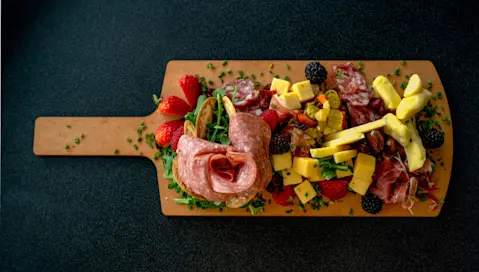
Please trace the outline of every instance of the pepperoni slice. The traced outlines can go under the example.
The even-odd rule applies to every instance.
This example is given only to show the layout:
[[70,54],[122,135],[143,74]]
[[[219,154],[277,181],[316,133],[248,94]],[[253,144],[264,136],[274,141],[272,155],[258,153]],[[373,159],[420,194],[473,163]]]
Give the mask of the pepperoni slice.
[[[259,90],[254,89],[254,84],[251,80],[247,79],[239,79],[232,82],[226,83],[223,87],[226,91],[226,95],[232,100],[235,107],[239,109],[239,108],[246,107],[253,103],[258,102],[259,98]],[[235,92],[235,85],[236,87],[236,94],[233,100],[233,95]]]

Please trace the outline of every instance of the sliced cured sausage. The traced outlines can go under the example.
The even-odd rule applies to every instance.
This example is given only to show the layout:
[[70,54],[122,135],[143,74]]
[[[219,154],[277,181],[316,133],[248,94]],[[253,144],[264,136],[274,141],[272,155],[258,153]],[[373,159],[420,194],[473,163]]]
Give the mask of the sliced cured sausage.
[[372,89],[368,88],[367,84],[364,78],[360,72],[350,63],[345,64],[333,66],[333,69],[336,75],[335,80],[338,86],[339,91],[339,95],[341,100],[349,102],[355,106],[367,106],[372,95]]
[[[254,89],[254,84],[251,80],[247,79],[240,79],[230,82],[224,84],[222,88],[226,90],[226,95],[232,100],[235,107],[239,109],[247,106],[254,103],[258,102],[259,98],[259,90]],[[236,87],[236,92],[235,90]],[[259,109],[259,104],[258,107]]]

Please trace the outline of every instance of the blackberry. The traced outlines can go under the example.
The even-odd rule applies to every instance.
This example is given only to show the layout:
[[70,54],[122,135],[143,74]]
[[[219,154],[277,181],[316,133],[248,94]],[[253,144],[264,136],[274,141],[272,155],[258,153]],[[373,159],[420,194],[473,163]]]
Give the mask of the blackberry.
[[269,184],[267,185],[266,190],[271,193],[275,192],[282,189],[283,183],[283,178],[281,175],[277,174],[273,174],[272,178]]
[[325,68],[319,63],[321,62],[311,62],[309,63],[308,63],[305,69],[305,75],[308,80],[313,84],[320,84],[324,82],[327,78],[327,72]]
[[424,146],[428,148],[438,148],[442,146],[444,142],[444,133],[434,128],[432,128],[427,131],[419,135],[421,136]]
[[361,202],[362,207],[364,211],[371,214],[375,214],[379,213],[382,209],[383,203],[381,199],[375,195],[369,192],[364,196],[362,197]]
[[287,139],[284,135],[280,134],[273,134],[272,137],[270,145],[270,152],[273,154],[281,154],[289,151],[290,149],[289,143]]

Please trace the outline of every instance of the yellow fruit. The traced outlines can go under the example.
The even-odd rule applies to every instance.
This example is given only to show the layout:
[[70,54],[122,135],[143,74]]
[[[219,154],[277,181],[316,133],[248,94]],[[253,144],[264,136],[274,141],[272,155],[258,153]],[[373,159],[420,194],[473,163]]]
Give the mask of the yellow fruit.
[[411,137],[412,141],[404,148],[407,158],[408,163],[408,167],[410,171],[414,171],[422,168],[426,159],[426,150],[423,145],[420,137],[413,121],[411,120],[406,123],[408,128],[411,132]]
[[300,199],[301,203],[305,204],[307,203],[317,195],[317,194],[310,182],[307,180],[305,180],[305,181],[295,187],[294,190],[299,199]]
[[391,110],[393,110],[397,108],[401,100],[400,96],[399,95],[396,91],[394,87],[385,76],[377,76],[373,82],[373,87],[384,101],[384,103],[385,107]]
[[358,151],[354,149],[352,150],[347,150],[334,153],[333,156],[335,163],[339,163],[350,160],[351,159],[357,156]]
[[337,132],[339,129],[328,127],[330,126],[326,126],[326,127],[323,132],[324,135],[327,135]]
[[363,153],[359,153],[355,161],[353,172],[354,172],[353,177],[350,183],[349,182],[349,187],[357,193],[364,196],[372,182],[372,177],[374,173],[376,164],[376,158],[372,156]]
[[343,123],[343,119],[344,117],[341,111],[335,109],[331,109],[328,118],[328,124],[327,126],[332,128],[337,130],[335,131],[342,130]]
[[294,157],[293,160],[293,169],[299,174],[307,178],[314,177],[318,177],[318,172],[323,170],[320,169],[318,160],[310,158],[302,157]]
[[315,97],[314,96],[313,90],[311,84],[309,80],[307,80],[305,81],[299,82],[292,85],[291,88],[293,91],[298,97],[301,102],[309,100]]
[[375,121],[355,127],[348,129],[332,134],[325,136],[323,140],[328,141],[340,138],[352,132],[365,133],[371,131],[375,129],[381,128],[385,126],[387,122],[384,118],[379,120]]
[[289,169],[282,170],[283,184],[285,186],[298,184],[302,182],[303,178],[303,177],[292,168],[287,168]]
[[329,114],[328,115],[329,109],[320,109],[319,111],[314,114],[315,119],[318,121],[322,121],[326,122]]
[[413,74],[410,78],[407,86],[405,90],[404,91],[404,97],[408,97],[419,93],[422,91],[422,82],[420,78],[417,74]]
[[333,140],[323,143],[324,148],[325,147],[338,146],[353,143],[363,139],[365,139],[365,137],[363,133],[351,132],[353,133],[348,134],[345,136],[344,137]]
[[282,79],[274,78],[273,79],[271,85],[270,90],[276,90],[276,93],[280,96],[285,93],[287,93],[290,87],[291,87],[291,83],[288,81]]
[[312,89],[315,96],[319,95],[321,90],[320,86],[317,84],[311,84]]
[[274,170],[276,171],[280,171],[292,167],[292,156],[291,152],[288,151],[288,152],[281,154],[275,154],[271,156],[272,158],[272,165]]
[[411,137],[411,132],[406,125],[405,125],[400,121],[398,119],[394,114],[390,113],[387,113],[382,119],[386,119],[387,123],[385,127],[384,128],[384,133],[392,137],[393,138],[404,147],[408,144],[409,144]]
[[349,146],[345,145],[343,146],[336,146],[328,147],[314,148],[310,149],[310,153],[313,158],[322,158],[331,156],[336,153],[342,151],[343,151],[349,148]]
[[426,105],[432,96],[431,92],[425,89],[423,89],[420,93],[407,97],[403,98],[397,108],[396,112],[396,116],[401,120],[406,120],[410,118],[414,115],[422,110]]
[[288,93],[285,93],[281,96],[280,97],[284,102],[285,107],[289,108],[290,109],[301,109],[301,104],[299,99],[296,93],[290,92],[286,92]]
[[[353,175],[353,174],[350,169],[349,169],[345,171],[341,170],[336,170],[336,177],[339,179]],[[353,164],[352,159],[350,159],[346,161],[346,165],[353,167]]]
[[334,90],[329,90],[325,92],[325,96],[326,96],[330,104],[331,108],[336,109],[338,109],[339,108],[341,103],[338,93]]

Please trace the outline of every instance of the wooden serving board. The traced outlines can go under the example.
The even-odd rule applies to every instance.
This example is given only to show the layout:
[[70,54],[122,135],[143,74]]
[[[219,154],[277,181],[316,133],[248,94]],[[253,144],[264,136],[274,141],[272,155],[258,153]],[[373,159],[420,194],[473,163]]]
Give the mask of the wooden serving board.
[[[229,209],[221,212],[217,209],[205,210],[194,209],[190,210],[184,205],[174,204],[173,199],[178,196],[175,191],[167,188],[168,180],[162,177],[163,173],[161,159],[153,160],[155,150],[147,146],[144,141],[137,143],[137,130],[143,121],[148,127],[143,134],[153,132],[161,124],[174,118],[154,111],[150,116],[138,117],[40,117],[35,121],[34,144],[34,154],[41,156],[143,156],[151,159],[157,169],[161,206],[163,214],[169,216],[249,216],[249,212],[242,209]],[[218,76],[221,71],[232,68],[233,74],[227,74],[222,78],[226,81],[234,80],[238,75],[237,71],[242,70],[249,77],[253,72],[261,85],[270,83],[274,75],[287,76],[294,82],[305,80],[304,71],[306,64],[310,61],[256,61],[252,60],[228,61],[227,66],[222,66],[222,61],[170,61],[167,66],[161,96],[176,95],[185,98],[177,83],[179,78],[185,74],[197,74],[215,82],[210,86],[214,88],[222,86]],[[443,107],[442,115],[450,119],[450,110],[441,80],[431,61],[408,61],[403,67],[398,59],[393,61],[364,61],[364,74],[368,83],[371,84],[373,78],[378,75],[392,74],[396,67],[400,68],[401,76],[391,76],[396,81],[395,86],[398,92],[402,94],[401,84],[405,79],[406,74],[418,73],[425,83],[431,79],[433,96],[442,91],[442,99],[431,100],[438,108]],[[372,216],[362,210],[359,195],[350,194],[326,208],[314,211],[306,204],[306,212],[299,211],[298,206],[284,207],[277,205],[273,201],[265,206],[265,211],[255,216],[349,216],[352,208],[352,216]],[[438,199],[446,197],[452,168],[453,142],[452,124],[448,125],[438,117],[436,117],[445,132],[445,142],[442,148],[432,151],[431,156],[434,160],[443,159],[437,165],[433,179],[440,187],[434,194]],[[397,205],[385,204],[382,211],[376,216],[385,217],[411,217],[410,212]],[[431,212],[427,210],[432,200],[416,203],[413,209],[414,216],[425,217],[436,217],[440,212],[442,204]],[[321,61],[331,75],[333,65],[349,62],[357,63],[357,61]],[[264,192],[263,196],[267,199],[271,199],[270,193]],[[205,68],[210,63],[214,63],[215,69]],[[79,144],[73,143],[77,136],[80,140]],[[132,138],[132,144],[125,141],[128,137]],[[133,144],[138,145],[138,150],[133,149]],[[284,213],[289,209],[294,209],[291,213]],[[272,63],[272,72],[268,72]],[[65,150],[67,144],[71,147]]]

